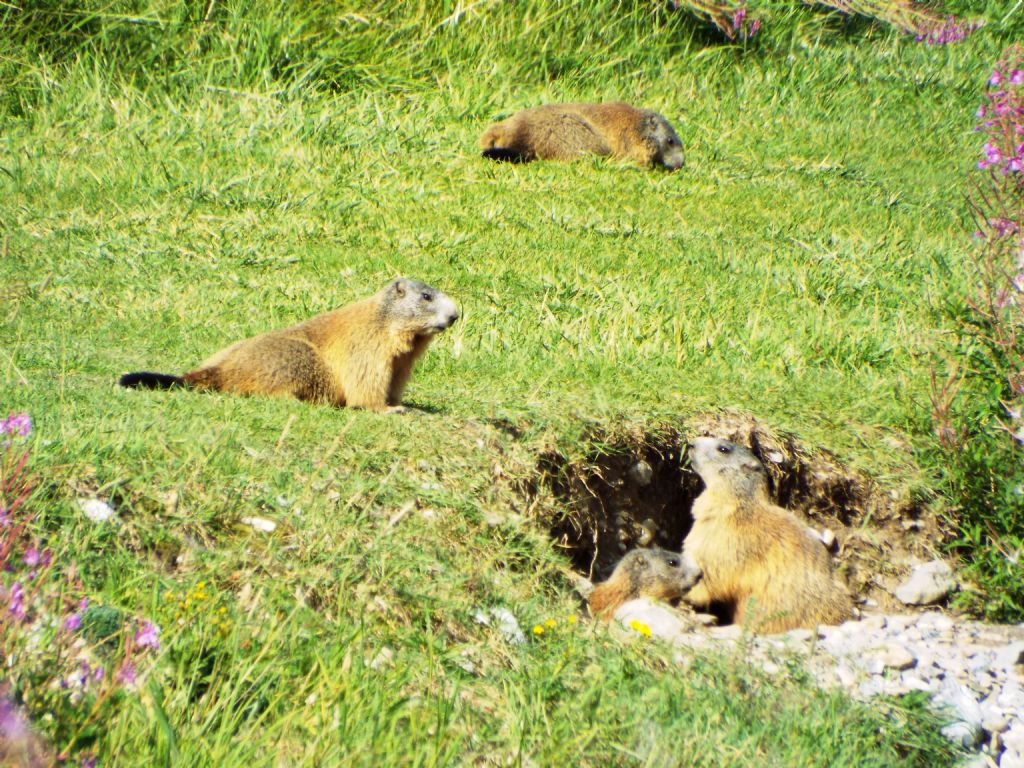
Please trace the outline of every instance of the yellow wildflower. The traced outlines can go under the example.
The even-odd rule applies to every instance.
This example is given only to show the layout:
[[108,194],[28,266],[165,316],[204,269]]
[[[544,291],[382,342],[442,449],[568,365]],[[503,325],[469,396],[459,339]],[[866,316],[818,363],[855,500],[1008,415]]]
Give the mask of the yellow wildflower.
[[647,639],[651,636],[651,628],[647,624],[635,619],[630,621],[629,627]]
[[533,634],[539,636],[544,634],[545,630],[543,626],[539,624],[533,626],[532,630]]
[[557,622],[553,619],[547,619],[544,623],[546,624],[544,625],[550,628],[554,628],[557,624]]

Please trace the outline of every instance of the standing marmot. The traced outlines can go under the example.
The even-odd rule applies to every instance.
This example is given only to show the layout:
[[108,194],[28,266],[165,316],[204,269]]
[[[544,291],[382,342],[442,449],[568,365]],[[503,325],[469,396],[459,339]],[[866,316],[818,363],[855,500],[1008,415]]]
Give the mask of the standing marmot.
[[668,600],[680,597],[701,578],[700,570],[689,560],[680,554],[657,548],[632,550],[623,557],[607,580],[595,586],[589,597],[590,614],[595,617],[606,618],[612,615],[617,608],[627,601],[639,597]]
[[303,400],[376,410],[399,410],[401,396],[416,360],[426,349],[434,335],[450,327],[460,317],[456,305],[446,294],[418,281],[399,277],[372,297],[317,316],[289,328],[272,331],[234,343],[206,360],[200,367],[180,377],[146,372],[124,374],[119,383],[126,387],[166,388],[180,386],[244,394],[291,396]]
[[521,111],[485,130],[478,141],[484,156],[491,159],[527,162],[537,159],[570,160],[585,154],[631,158],[645,166],[659,166],[675,171],[684,165],[684,154],[679,138],[667,120],[653,110],[636,108],[623,102],[575,103],[543,105]]
[[844,588],[834,580],[829,553],[792,514],[770,502],[766,470],[748,449],[723,439],[705,437],[696,439],[689,452],[692,465],[707,486],[693,504],[693,526],[683,543],[683,553],[692,559],[703,572],[703,580],[683,598],[694,605],[705,606],[713,602],[725,603],[733,612],[733,622],[742,623],[749,612],[753,613],[753,628],[767,633],[782,632],[797,627],[839,623],[851,617],[851,602]]

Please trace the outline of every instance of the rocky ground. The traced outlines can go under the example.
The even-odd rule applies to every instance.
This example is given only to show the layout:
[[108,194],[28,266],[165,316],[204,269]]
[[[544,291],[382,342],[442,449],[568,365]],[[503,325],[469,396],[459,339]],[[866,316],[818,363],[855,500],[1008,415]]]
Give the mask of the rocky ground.
[[968,764],[973,767],[1024,768],[1024,625],[994,625],[958,620],[936,610],[902,614],[873,613],[867,605],[860,619],[837,626],[794,630],[784,634],[767,636],[744,636],[741,626],[703,626],[712,619],[688,614],[641,598],[623,604],[615,614],[617,632],[637,632],[663,639],[679,646],[681,664],[687,661],[685,650],[733,648],[742,642],[745,655],[772,675],[783,670],[787,661],[800,660],[823,687],[841,686],[856,698],[867,699],[880,695],[900,695],[915,691],[928,692],[934,705],[947,713],[951,722],[942,730],[951,740],[976,753]]

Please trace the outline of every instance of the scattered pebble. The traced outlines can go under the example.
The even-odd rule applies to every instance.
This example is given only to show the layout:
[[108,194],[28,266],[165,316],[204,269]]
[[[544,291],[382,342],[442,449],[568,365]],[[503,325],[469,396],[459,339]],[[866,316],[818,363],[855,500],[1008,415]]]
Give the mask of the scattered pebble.
[[957,583],[953,575],[952,569],[944,561],[936,560],[915,567],[907,581],[896,588],[893,593],[900,601],[907,605],[930,605],[940,601],[957,589]]
[[89,520],[95,523],[103,522],[112,519],[116,519],[116,511],[107,503],[99,499],[78,499],[77,503],[80,509]]
[[646,487],[652,482],[653,476],[653,469],[649,463],[643,460],[639,460],[629,468],[628,474],[633,483],[640,487]]
[[526,643],[526,638],[515,617],[507,608],[478,609],[474,615],[474,619],[479,623],[485,626],[494,626],[510,644],[519,645]]
[[392,666],[394,655],[393,651],[385,645],[369,663],[369,668],[375,670]]
[[252,516],[249,516],[240,518],[240,523],[260,531],[268,533],[272,532],[277,528],[277,523],[271,520],[265,518]]

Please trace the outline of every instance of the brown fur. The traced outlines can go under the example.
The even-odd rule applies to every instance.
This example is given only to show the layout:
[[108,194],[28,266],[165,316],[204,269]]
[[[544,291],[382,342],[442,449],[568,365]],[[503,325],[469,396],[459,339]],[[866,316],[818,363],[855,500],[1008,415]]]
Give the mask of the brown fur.
[[313,402],[378,410],[399,409],[402,393],[415,364],[434,336],[449,327],[460,316],[455,305],[445,294],[417,281],[399,278],[371,297],[287,328],[266,333],[232,344],[181,377],[142,373],[125,375],[120,382],[125,386],[167,387],[177,385],[234,393],[293,397]]
[[605,581],[595,586],[589,598],[589,607],[592,617],[609,618],[619,606],[631,599],[645,597],[667,601],[680,597],[700,579],[700,571],[679,553],[654,548],[632,550],[621,559],[610,577]]
[[666,119],[651,110],[636,108],[623,102],[602,103],[575,103],[543,105],[521,111],[487,128],[480,137],[479,144],[486,157],[527,162],[537,159],[572,160],[584,154],[591,154],[631,159],[645,166],[661,166],[674,171],[684,164],[683,151],[677,135]]
[[684,541],[683,550],[701,569],[704,579],[683,598],[698,607],[722,602],[732,610],[734,623],[744,623],[748,618],[753,629],[768,633],[783,632],[793,628],[840,623],[851,617],[851,601],[845,589],[834,579],[829,553],[791,513],[769,502],[766,471],[750,451],[723,439],[698,438],[691,449],[691,460],[707,487],[693,504],[694,525]]

